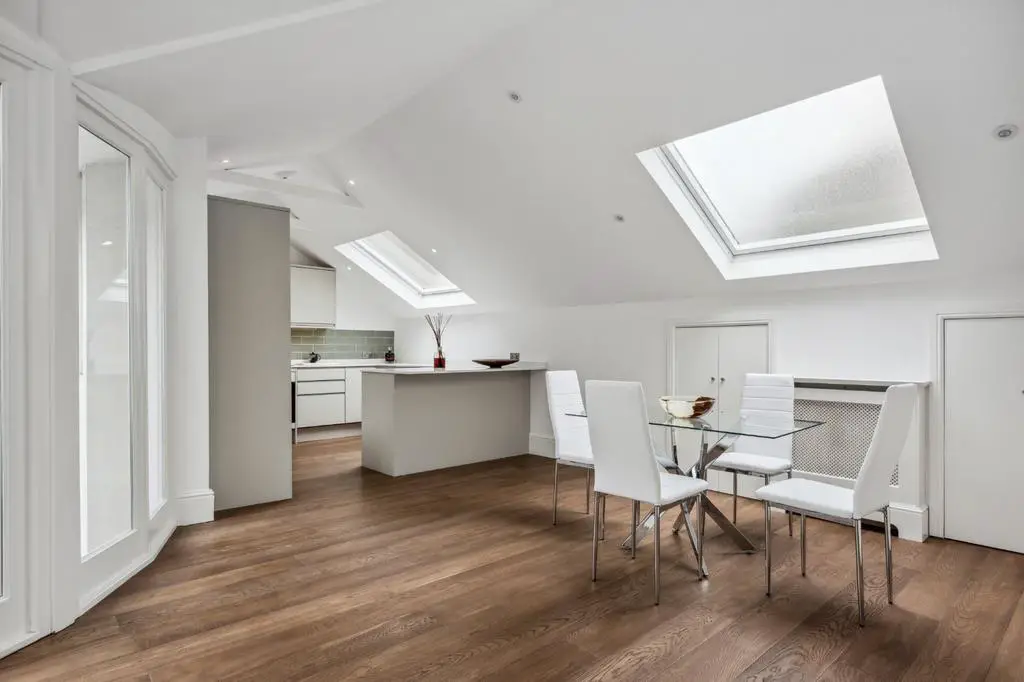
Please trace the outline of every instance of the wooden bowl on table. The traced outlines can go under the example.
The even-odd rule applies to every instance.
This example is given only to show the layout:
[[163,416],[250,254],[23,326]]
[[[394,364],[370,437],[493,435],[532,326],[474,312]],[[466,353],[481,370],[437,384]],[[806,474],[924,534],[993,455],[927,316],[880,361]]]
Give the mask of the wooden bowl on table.
[[698,418],[708,413],[714,406],[715,398],[706,396],[661,396],[659,401],[664,411],[672,417],[684,419]]

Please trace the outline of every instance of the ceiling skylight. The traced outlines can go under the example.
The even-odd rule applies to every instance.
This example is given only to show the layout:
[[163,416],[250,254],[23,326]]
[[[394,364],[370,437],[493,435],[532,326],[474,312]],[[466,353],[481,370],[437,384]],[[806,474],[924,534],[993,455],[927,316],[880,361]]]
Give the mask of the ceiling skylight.
[[[720,263],[736,263],[746,256],[760,255],[759,264],[768,263],[767,252],[887,237],[899,254],[845,260],[833,254],[819,261],[820,267],[807,263],[788,271],[797,272],[937,258],[924,212],[894,120],[881,77],[875,77],[658,147],[638,156],[728,278],[787,273],[779,268],[723,268]],[[725,256],[724,260],[709,252],[714,243]],[[914,242],[921,247],[916,255],[906,247]],[[818,254],[801,252],[807,261]],[[797,262],[785,256],[790,266]]]
[[336,246],[339,252],[413,306],[419,308],[432,308],[472,304],[476,302],[449,280],[428,262],[390,231],[386,231]]

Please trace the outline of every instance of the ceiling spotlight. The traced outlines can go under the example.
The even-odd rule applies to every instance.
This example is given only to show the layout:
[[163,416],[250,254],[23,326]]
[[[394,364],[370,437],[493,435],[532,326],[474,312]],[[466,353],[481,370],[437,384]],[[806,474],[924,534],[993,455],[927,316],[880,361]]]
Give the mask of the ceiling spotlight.
[[512,102],[517,103],[521,102],[521,95],[515,91],[511,91],[507,94],[509,98]]
[[230,159],[228,159],[224,158],[226,159],[222,159],[221,163],[224,164],[228,164],[231,162]]
[[431,252],[436,254],[437,253],[437,249],[435,248],[431,248]]
[[347,181],[350,186],[354,186],[356,184],[355,181],[356,180],[351,179]]
[[350,271],[352,270],[352,267],[351,266],[347,266],[347,270]]
[[102,242],[102,244],[100,245],[104,246],[104,247],[113,245],[113,242],[109,240]]
[[1006,124],[998,127],[993,131],[993,135],[998,139],[1005,140],[1015,137],[1018,131],[1018,126],[1011,124]]
[[616,222],[620,222],[620,223],[625,221],[625,217],[621,214],[615,214],[613,217]]

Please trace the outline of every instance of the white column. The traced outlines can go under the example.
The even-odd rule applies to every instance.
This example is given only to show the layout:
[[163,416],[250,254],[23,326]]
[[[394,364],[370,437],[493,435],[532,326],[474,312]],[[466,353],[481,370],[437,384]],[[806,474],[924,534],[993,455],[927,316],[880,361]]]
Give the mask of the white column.
[[179,526],[213,520],[214,498],[210,485],[209,362],[207,196],[207,148],[205,139],[177,140],[178,176],[171,188],[169,226],[167,234],[168,341],[167,364],[168,388],[168,460]]

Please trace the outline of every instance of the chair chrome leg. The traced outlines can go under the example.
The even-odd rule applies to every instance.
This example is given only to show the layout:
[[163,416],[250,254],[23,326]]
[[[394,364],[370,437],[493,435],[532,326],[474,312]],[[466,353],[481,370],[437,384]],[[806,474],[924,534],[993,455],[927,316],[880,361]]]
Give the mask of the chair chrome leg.
[[661,506],[654,506],[654,513],[655,524],[654,531],[654,581],[655,605],[660,604],[660,564],[661,542],[660,530]]
[[733,508],[732,521],[735,525],[737,521],[738,493],[738,473],[734,471],[732,475],[733,481]]
[[764,501],[765,530],[765,571],[766,595],[771,596],[771,509],[769,501]]
[[855,542],[856,564],[856,571],[859,625],[864,626],[865,622],[864,601],[864,584],[863,561],[862,530],[862,523],[861,519],[857,519],[855,523]]
[[806,516],[802,513],[800,516],[800,543],[801,565],[801,572],[802,576],[806,576]]
[[605,538],[605,527],[607,496],[603,494],[600,499],[600,507],[594,511],[600,515],[600,531],[599,540],[603,541]]
[[598,541],[598,536],[599,514],[597,513],[600,503],[600,498],[599,494],[595,493],[595,511],[593,525],[592,559],[592,581],[597,581]]
[[554,461],[554,472],[553,495],[553,525],[557,525],[557,515],[558,493],[558,477],[559,463],[556,457]]
[[697,532],[697,554],[698,580],[704,580],[704,566],[703,553],[706,515],[703,500],[703,494],[697,496],[696,502],[698,531]]
[[586,468],[585,492],[586,502],[586,514],[590,514],[591,510],[590,500],[592,476],[592,471],[590,468]]
[[886,569],[887,591],[888,602],[890,605],[894,603],[893,594],[892,555],[892,541],[891,524],[888,505],[882,510],[885,529],[885,557]]
[[[793,538],[793,514],[787,511],[787,517],[789,536]],[[788,473],[788,479],[792,479],[792,472],[791,469]]]
[[634,500],[632,503],[632,512],[631,531],[630,535],[631,541],[631,559],[635,559],[637,539],[636,534],[636,528],[639,522],[639,502]]

